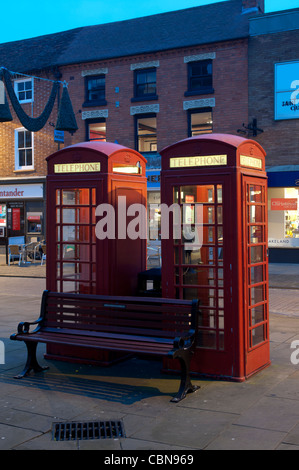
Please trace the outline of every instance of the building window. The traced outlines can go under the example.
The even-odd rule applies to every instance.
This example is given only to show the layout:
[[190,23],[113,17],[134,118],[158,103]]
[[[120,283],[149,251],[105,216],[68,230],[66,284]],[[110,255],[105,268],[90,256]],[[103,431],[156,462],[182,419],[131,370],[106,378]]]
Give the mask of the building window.
[[32,102],[33,100],[33,79],[29,78],[29,79],[16,80],[14,83],[14,87],[15,93],[20,103],[25,103]]
[[34,169],[33,152],[33,134],[24,128],[15,130],[15,170],[21,170]]
[[214,90],[212,86],[212,60],[201,60],[203,61],[188,62],[188,91],[184,94],[187,96],[191,94],[207,94],[214,93]]
[[97,120],[90,120],[86,121],[86,140],[89,141],[106,141],[106,123],[105,119],[101,119]]
[[106,105],[107,103],[105,99],[105,75],[99,75],[97,76],[89,76],[85,78],[85,101],[82,106],[89,106]]
[[134,119],[136,119],[136,149],[140,152],[157,152],[157,122],[156,115],[148,115],[146,116],[138,116]]
[[210,108],[203,108],[200,110],[189,111],[188,116],[188,137],[192,137],[198,135],[206,133],[212,133],[213,127],[212,112]]
[[156,94],[156,68],[152,68],[148,69],[135,70],[134,75],[134,97],[132,101],[148,100],[152,99],[158,99],[158,96]]

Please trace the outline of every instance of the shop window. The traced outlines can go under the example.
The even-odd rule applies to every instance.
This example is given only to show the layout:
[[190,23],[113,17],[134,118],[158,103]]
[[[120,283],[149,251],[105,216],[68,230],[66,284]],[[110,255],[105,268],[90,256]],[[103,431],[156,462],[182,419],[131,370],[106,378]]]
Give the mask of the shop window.
[[155,67],[150,69],[135,70],[134,75],[134,97],[132,101],[146,100],[153,99],[158,99],[158,96],[156,94],[156,71]]
[[14,87],[15,93],[20,103],[25,103],[32,102],[33,100],[33,81],[32,77],[27,79],[17,80],[14,83]]
[[269,247],[274,248],[299,248],[299,214],[298,210],[299,206],[299,188],[268,188],[268,217],[269,223],[268,227]]
[[138,151],[142,153],[145,152],[157,152],[157,120],[155,115],[148,115],[141,117],[136,117],[136,139],[137,143],[136,146]]
[[82,106],[90,106],[105,105],[108,103],[105,99],[105,75],[99,75],[97,76],[89,76],[85,78],[85,101]]
[[102,120],[98,120],[94,121],[92,120],[86,121],[86,140],[89,141],[106,141],[106,123],[104,119]]
[[29,170],[34,169],[33,150],[33,140],[34,138],[32,133],[24,128],[15,130],[15,170]]
[[200,61],[188,62],[188,89],[185,95],[187,96],[191,94],[209,94],[214,92],[212,85],[212,60],[204,60]]
[[205,133],[212,133],[213,127],[212,112],[210,108],[202,108],[204,109],[193,111],[188,112],[188,137],[191,137]]

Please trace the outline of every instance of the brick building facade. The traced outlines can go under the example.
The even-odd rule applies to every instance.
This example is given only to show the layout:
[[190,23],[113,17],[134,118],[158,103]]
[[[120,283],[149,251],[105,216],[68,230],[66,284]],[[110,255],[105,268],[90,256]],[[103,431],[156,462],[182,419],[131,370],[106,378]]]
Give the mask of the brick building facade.
[[250,19],[248,57],[249,79],[249,123],[256,119],[257,127],[264,132],[258,132],[254,137],[267,151],[268,195],[269,237],[270,261],[299,262],[299,217],[298,213],[299,191],[299,139],[298,135],[299,103],[297,92],[299,85],[299,8],[277,13],[271,13],[259,18]]
[[[9,195],[0,199],[2,213],[2,225],[6,225],[6,236],[24,235],[27,241],[43,238],[45,234],[45,193],[46,157],[61,147],[92,139],[103,139],[139,150],[147,159],[149,202],[159,202],[160,149],[177,141],[199,133],[210,132],[236,134],[242,123],[248,121],[248,34],[250,17],[262,14],[264,1],[229,0],[229,1],[131,20],[83,28],[0,45],[0,66],[20,74],[10,74],[15,86],[21,83],[18,91],[23,109],[34,118],[42,112],[50,93],[52,82],[29,78],[21,74],[52,80],[66,81],[78,127],[73,135],[65,132],[63,144],[54,141],[54,128],[57,117],[58,101],[46,125],[38,132],[30,133],[23,128],[11,106],[13,121],[0,123],[0,193]],[[26,184],[32,188],[32,193],[24,191],[24,200],[13,197],[15,189],[23,189]],[[30,86],[33,94],[30,100]]]

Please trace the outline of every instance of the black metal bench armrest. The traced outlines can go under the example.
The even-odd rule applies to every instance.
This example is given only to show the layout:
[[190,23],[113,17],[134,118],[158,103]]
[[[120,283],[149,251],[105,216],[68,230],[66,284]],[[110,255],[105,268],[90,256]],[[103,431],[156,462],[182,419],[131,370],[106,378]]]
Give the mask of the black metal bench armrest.
[[189,330],[188,334],[185,335],[180,337],[176,337],[174,341],[174,349],[188,349],[192,348],[195,343],[196,333],[196,331],[192,329],[193,330]]
[[[39,319],[33,322],[20,322],[17,328],[17,334],[30,334],[30,327],[34,325],[40,325],[42,320],[41,316]],[[35,332],[40,328],[37,328],[33,331]]]

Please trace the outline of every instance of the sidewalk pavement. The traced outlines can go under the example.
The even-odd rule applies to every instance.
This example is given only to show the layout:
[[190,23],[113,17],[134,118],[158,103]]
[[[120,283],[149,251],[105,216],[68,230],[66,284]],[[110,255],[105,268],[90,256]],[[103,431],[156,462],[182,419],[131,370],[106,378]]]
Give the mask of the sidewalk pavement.
[[[12,377],[22,370],[26,356],[24,343],[9,341],[10,334],[15,332],[18,322],[35,320],[39,314],[41,294],[45,286],[45,278],[13,277],[5,274],[5,270],[13,267],[0,267],[1,298],[0,309],[0,339],[5,344],[5,364],[0,364],[0,450],[103,450],[105,456],[120,455],[117,451],[127,451],[127,456],[138,450],[174,452],[180,450],[187,455],[196,450],[243,450],[247,449],[282,450],[299,450],[299,365],[291,363],[291,342],[299,339],[299,265],[271,265],[269,270],[272,286],[270,290],[270,319],[271,365],[245,382],[241,383],[193,379],[193,383],[202,387],[177,404],[170,402],[171,397],[177,392],[179,381],[177,376],[164,375],[160,372],[161,362],[133,358],[108,368],[44,360],[45,347],[39,344],[38,352],[39,362],[51,366],[48,371],[17,380]],[[52,440],[53,422],[82,422],[96,421],[122,420],[126,437],[111,439],[64,441]],[[27,268],[16,267],[16,272],[29,272]],[[36,273],[41,272],[36,265]]]

